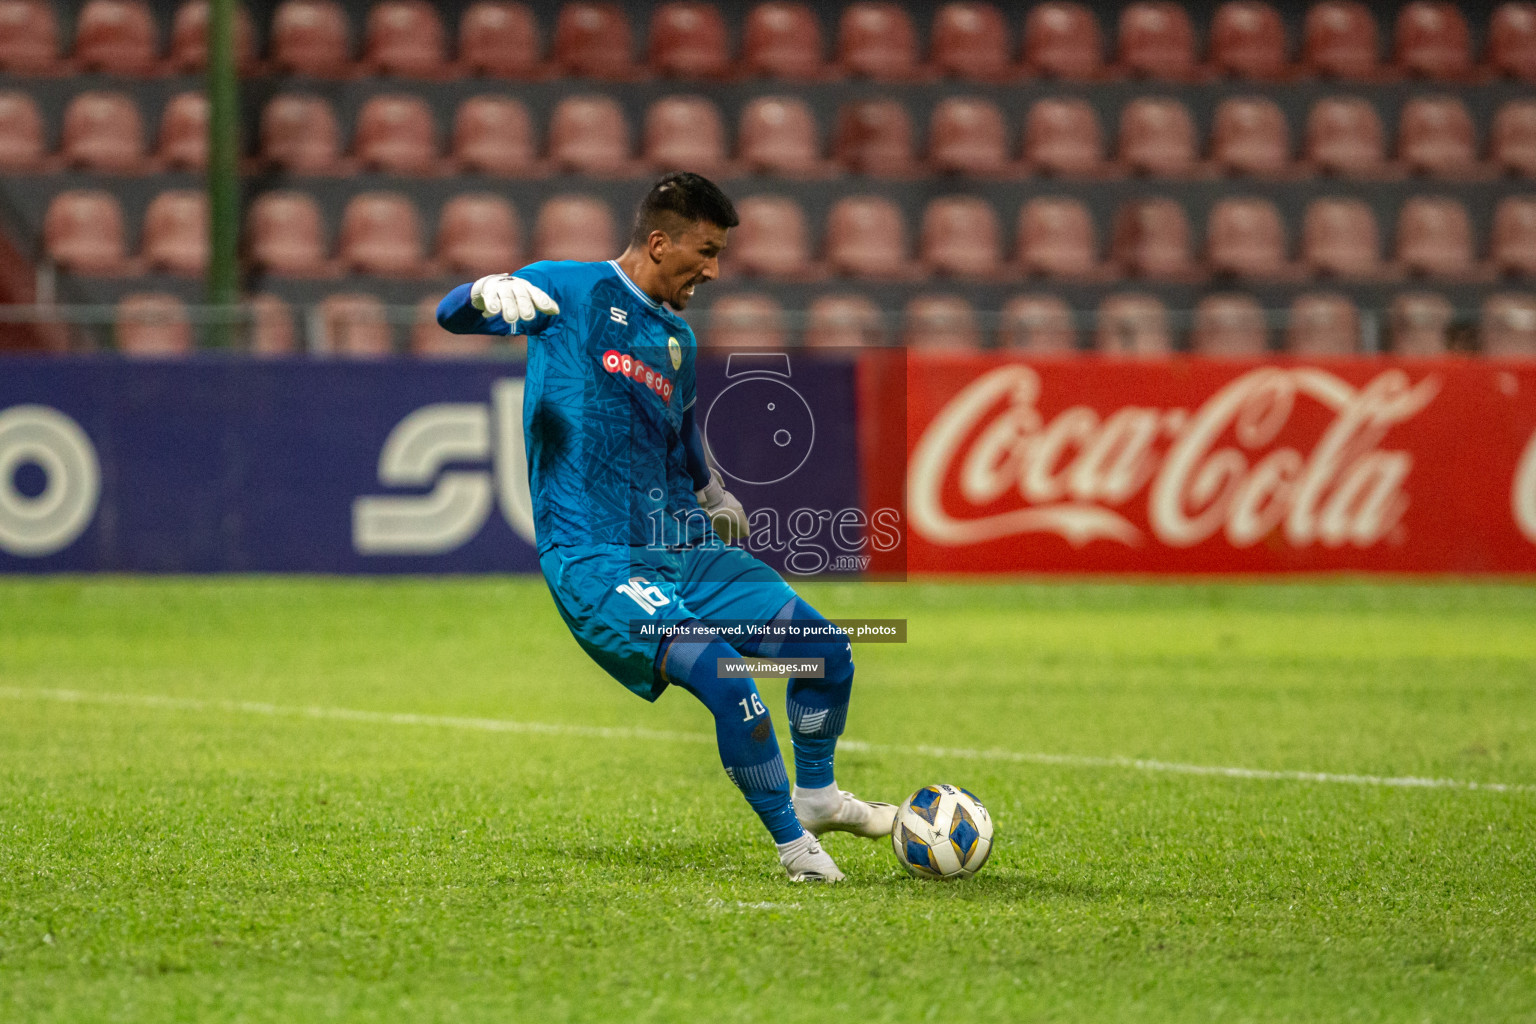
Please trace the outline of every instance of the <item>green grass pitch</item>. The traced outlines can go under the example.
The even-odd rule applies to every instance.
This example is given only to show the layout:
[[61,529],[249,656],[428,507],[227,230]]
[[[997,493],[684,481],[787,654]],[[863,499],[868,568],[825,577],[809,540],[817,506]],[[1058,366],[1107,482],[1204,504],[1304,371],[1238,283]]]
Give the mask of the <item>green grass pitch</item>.
[[[1536,588],[1517,584],[820,584],[804,590],[828,615],[908,618],[909,644],[857,646],[858,675],[839,782],[865,795],[894,800],[931,781],[965,784],[989,804],[999,828],[994,856],[977,879],[948,885],[905,878],[887,846],[838,834],[827,842],[851,880],[831,889],[788,885],[758,824],[719,768],[705,711],[681,691],[648,706],[599,673],[568,637],[539,580],[13,579],[0,581],[0,1021],[1239,1021],[1529,1021],[1536,1017]],[[1181,765],[1338,774],[1352,779],[1246,778],[1171,770]],[[1382,786],[1381,777],[1425,777],[1506,788]],[[784,737],[782,684],[762,687]]]

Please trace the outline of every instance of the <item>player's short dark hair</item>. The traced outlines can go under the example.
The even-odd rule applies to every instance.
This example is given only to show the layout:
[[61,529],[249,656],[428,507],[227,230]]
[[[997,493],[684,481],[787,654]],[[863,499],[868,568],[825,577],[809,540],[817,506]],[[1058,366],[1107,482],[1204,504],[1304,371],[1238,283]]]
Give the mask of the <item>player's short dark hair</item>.
[[693,223],[704,222],[723,228],[733,228],[739,224],[739,218],[732,202],[716,184],[699,174],[688,172],[673,172],[664,176],[655,183],[639,206],[636,217],[631,240],[634,244],[644,244],[652,232],[659,229],[672,236]]

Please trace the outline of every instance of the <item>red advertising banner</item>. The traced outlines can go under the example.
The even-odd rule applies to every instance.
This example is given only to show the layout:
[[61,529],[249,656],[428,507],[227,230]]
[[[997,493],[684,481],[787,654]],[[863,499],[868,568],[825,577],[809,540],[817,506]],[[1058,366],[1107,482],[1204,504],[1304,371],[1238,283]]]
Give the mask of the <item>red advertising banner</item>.
[[934,353],[907,356],[904,405],[889,366],[872,359],[861,381],[861,431],[894,443],[893,425],[905,420],[906,459],[865,458],[866,494],[906,494],[906,568],[916,572],[1108,571],[1222,573],[1369,571],[1536,572],[1536,363],[1362,359],[1271,362],[1185,359],[1138,363],[1092,359],[1044,360]]

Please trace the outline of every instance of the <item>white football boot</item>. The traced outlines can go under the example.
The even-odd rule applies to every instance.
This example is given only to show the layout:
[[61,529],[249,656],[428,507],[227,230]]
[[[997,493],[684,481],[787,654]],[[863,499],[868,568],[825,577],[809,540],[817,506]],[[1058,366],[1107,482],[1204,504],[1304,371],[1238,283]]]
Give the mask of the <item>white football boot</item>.
[[880,838],[889,836],[893,829],[898,808],[891,803],[863,801],[846,791],[839,790],[834,785],[818,789],[804,789],[796,786],[791,799],[799,821],[810,834],[818,836],[830,831],[842,831],[868,838]]
[[823,882],[830,883],[842,881],[845,877],[832,859],[821,847],[814,836],[804,832],[799,839],[777,846],[781,863],[788,873],[790,882]]

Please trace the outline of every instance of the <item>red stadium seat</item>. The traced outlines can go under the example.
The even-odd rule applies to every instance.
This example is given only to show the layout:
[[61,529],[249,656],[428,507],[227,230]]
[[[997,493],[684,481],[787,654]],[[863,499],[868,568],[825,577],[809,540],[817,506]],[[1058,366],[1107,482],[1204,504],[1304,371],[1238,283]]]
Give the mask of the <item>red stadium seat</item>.
[[607,203],[598,198],[577,195],[555,197],[545,202],[536,219],[532,256],[536,260],[573,260],[593,262],[616,257],[619,252],[614,221]]
[[1322,0],[1310,6],[1304,19],[1301,63],[1306,70],[1321,77],[1351,81],[1370,81],[1379,75],[1379,35],[1376,21],[1369,8],[1356,0]]
[[175,358],[191,354],[196,346],[186,305],[175,295],[160,293],[133,293],[122,297],[116,304],[114,315],[117,350],[127,356],[143,358]]
[[66,272],[98,276],[115,276],[132,269],[127,261],[123,214],[118,200],[108,192],[99,190],[72,190],[60,193],[52,199],[44,216],[43,247],[46,257]]
[[1536,101],[1524,100],[1512,100],[1503,104],[1495,114],[1490,141],[1490,161],[1504,173],[1529,178],[1536,177]]
[[245,218],[244,240],[251,265],[256,273],[295,278],[317,278],[331,275],[325,227],[319,204],[310,194],[294,191],[272,191],[257,196],[250,205]]
[[1336,97],[1319,100],[1310,110],[1306,129],[1305,160],[1320,172],[1359,177],[1378,175],[1386,171],[1384,129],[1376,108],[1369,100],[1355,98]]
[[1193,27],[1184,6],[1171,0],[1135,0],[1121,10],[1117,34],[1117,64],[1132,76],[1167,81],[1185,81],[1193,78],[1196,63]]
[[702,96],[672,96],[657,100],[646,110],[641,158],[651,169],[664,171],[689,170],[709,176],[718,176],[726,169],[727,147],[724,127],[719,109],[712,101]]
[[209,108],[206,93],[189,91],[172,96],[162,114],[154,159],[154,163],[161,168],[171,170],[202,171],[206,168],[208,151],[207,143]]
[[1490,245],[1490,263],[1497,274],[1536,279],[1536,197],[1504,197],[1495,208]]
[[441,78],[447,69],[446,31],[436,6],[423,0],[380,0],[369,9],[365,24],[362,63],[363,70],[372,74],[420,79]]
[[1453,306],[1441,295],[1424,292],[1409,292],[1395,296],[1389,306],[1387,317],[1389,350],[1394,356],[1412,358],[1440,358],[1447,353],[1449,332],[1454,316]]
[[821,158],[816,123],[808,105],[798,98],[769,96],[752,99],[743,109],[738,130],[738,158],[747,172],[788,177],[807,177],[821,174],[827,165]]
[[1395,65],[1410,75],[1436,80],[1455,80],[1465,78],[1471,68],[1471,52],[1468,26],[1458,7],[1452,3],[1435,0],[1413,0],[1399,11],[1395,28]]
[[949,97],[935,105],[930,121],[928,163],[933,170],[942,174],[960,174],[972,176],[994,176],[1007,173],[1010,167],[1006,122],[1001,108],[991,100],[979,98]]
[[1093,347],[1101,354],[1118,357],[1147,358],[1162,358],[1173,354],[1173,342],[1168,320],[1168,312],[1161,300],[1154,296],[1130,293],[1108,296],[1098,307]]
[[532,9],[525,3],[496,0],[479,0],[465,9],[460,19],[458,38],[458,54],[461,67],[470,74],[509,79],[530,79],[538,76],[543,66],[537,22]]
[[459,195],[444,203],[438,217],[438,265],[454,273],[466,273],[477,278],[492,273],[510,273],[522,266],[522,225],[518,220],[518,213],[507,200],[491,193],[478,192]]
[[1380,234],[1376,218],[1368,203],[1358,199],[1324,198],[1315,200],[1307,207],[1304,218],[1301,246],[1301,263],[1308,272],[1316,276],[1346,279],[1363,279],[1377,276],[1382,270]]
[[905,8],[891,2],[864,2],[860,1],[845,7],[839,23],[837,65],[849,75],[885,82],[909,81],[919,76],[918,44],[915,29]]
[[1137,174],[1159,177],[1179,177],[1191,174],[1197,167],[1197,147],[1196,130],[1190,110],[1177,99],[1141,97],[1131,101],[1121,111],[1118,139],[1118,163]]
[[919,261],[925,270],[940,277],[963,278],[985,278],[997,276],[1004,260],[1001,230],[995,210],[987,200],[966,196],[938,197],[927,204],[922,219],[919,240]]
[[1419,96],[1407,101],[1399,114],[1398,159],[1412,171],[1439,178],[1453,178],[1473,176],[1479,172],[1476,135],[1471,116],[1466,106],[1460,99],[1448,96],[1434,97]]
[[622,107],[612,98],[598,95],[568,96],[555,106],[549,124],[549,157],[560,172],[600,175],[618,175],[628,173],[632,168],[629,129]]
[[574,0],[564,4],[560,9],[555,28],[551,59],[561,72],[570,76],[620,81],[633,77],[636,71],[633,61],[633,37],[627,14],[619,4]]
[[1212,273],[1250,279],[1273,279],[1285,276],[1288,268],[1285,228],[1278,208],[1270,200],[1229,198],[1220,200],[1211,208],[1207,224],[1206,259]]
[[44,164],[46,149],[45,131],[41,114],[31,94],[19,91],[0,92],[0,171],[11,173],[29,173],[40,169]]
[[1023,55],[1026,70],[1035,75],[1069,81],[1088,81],[1103,74],[1103,46],[1100,26],[1092,10],[1081,3],[1048,0],[1032,6],[1025,20]]
[[246,216],[245,236],[252,264],[257,273],[299,278],[323,277],[329,274],[323,219],[317,202],[305,192],[266,192],[254,200]]
[[247,351],[252,355],[263,357],[285,356],[295,354],[299,348],[297,331],[294,314],[290,305],[280,297],[272,294],[259,294],[250,299],[248,305],[249,315],[247,341]]
[[376,358],[390,355],[393,351],[393,333],[382,301],[374,295],[359,293],[345,293],[327,296],[318,307],[321,327],[320,350],[326,354],[352,358]]
[[64,114],[60,148],[64,163],[70,168],[128,174],[143,171],[145,161],[145,143],[144,130],[138,106],[125,92],[82,92],[71,100]]
[[901,212],[891,200],[875,196],[854,196],[837,200],[828,214],[825,243],[828,268],[833,274],[862,278],[884,278],[899,279],[910,277],[906,228]]
[[436,170],[438,163],[436,130],[431,107],[424,98],[408,94],[382,94],[373,96],[364,102],[357,116],[353,142],[353,154],[358,165],[365,170],[404,175],[427,175]]
[[931,63],[939,73],[949,77],[975,81],[999,81],[1007,79],[1012,73],[1010,54],[1010,33],[1002,12],[991,2],[950,2],[939,8],[934,17],[931,42]]
[[974,309],[968,299],[952,295],[920,295],[909,300],[904,310],[901,344],[909,348],[927,350],[972,350],[981,348],[983,338]]
[[1044,295],[1019,295],[1006,300],[1001,313],[1001,323],[998,334],[998,343],[1001,348],[1037,355],[1063,355],[1075,353],[1077,345],[1077,334],[1072,313],[1064,300],[1056,296]]
[[1407,200],[1400,209],[1397,226],[1396,256],[1403,268],[1411,274],[1450,279],[1471,277],[1474,273],[1474,248],[1472,228],[1466,207],[1457,199],[1419,196]]
[[807,326],[803,344],[809,348],[853,348],[882,345],[886,338],[880,308],[870,299],[861,295],[824,295],[812,301],[807,312]]
[[209,216],[206,193],[187,189],[162,192],[152,200],[145,213],[141,250],[143,264],[150,270],[184,276],[200,276],[206,271],[209,251]]
[[732,232],[728,254],[730,270],[744,275],[777,278],[793,278],[806,275],[810,270],[812,259],[812,245],[804,211],[794,199],[776,196],[753,196],[742,200],[736,205],[741,224]]
[[490,354],[494,344],[492,336],[483,334],[456,334],[443,329],[436,321],[436,310],[440,296],[433,295],[420,299],[415,306],[415,319],[410,336],[409,348],[411,355],[422,358],[435,359],[478,358]]
[[535,140],[528,108],[519,100],[493,94],[467,98],[456,111],[452,147],[452,158],[463,171],[500,176],[521,176],[533,173],[536,168]]
[[694,79],[723,77],[731,67],[727,28],[719,9],[710,2],[670,2],[657,7],[651,16],[649,36],[649,66],[655,73],[666,77]]
[[1210,30],[1210,64],[1218,73],[1241,79],[1274,81],[1282,78],[1289,68],[1284,24],[1277,10],[1269,4],[1255,0],[1228,0],[1215,11]]
[[766,295],[745,293],[724,296],[714,301],[708,311],[707,328],[704,335],[706,346],[714,348],[748,348],[760,350],[777,350],[785,347],[787,340],[782,308],[776,299]]
[[821,26],[814,11],[805,3],[768,2],[758,4],[748,15],[744,29],[741,62],[746,75],[796,80],[815,79],[823,74],[825,49]]
[[1055,278],[1085,278],[1093,275],[1098,265],[1096,240],[1092,217],[1085,203],[1074,198],[1035,197],[1020,209],[1017,234],[1017,260],[1024,273]]
[[517,212],[509,202],[494,193],[472,193],[455,196],[443,205],[439,217],[436,244],[436,263],[448,272],[478,277],[494,273],[510,273],[522,265],[522,231]]
[[[189,0],[177,9],[173,23],[168,64],[173,73],[192,73],[205,71],[207,64],[207,41],[209,14],[209,0]],[[242,6],[236,8],[235,33],[234,39],[236,68],[243,74],[253,74],[257,66],[254,24],[248,11]]]
[[159,48],[157,28],[150,7],[142,0],[88,0],[76,19],[73,55],[74,62],[80,70],[126,76],[145,76],[157,72]]
[[322,175],[342,173],[340,132],[334,109],[326,99],[312,95],[287,94],[273,97],[262,110],[259,133],[260,160],[271,167],[297,174]]
[[45,0],[0,0],[0,72],[22,75],[35,75],[55,73],[59,70],[59,32],[53,6]]
[[1190,276],[1194,273],[1190,226],[1183,205],[1172,199],[1135,200],[1121,205],[1116,214],[1111,252],[1111,261],[1128,277],[1155,279],[1176,279]]
[[1347,296],[1331,293],[1310,293],[1297,296],[1290,306],[1284,338],[1284,348],[1290,354],[1308,357],[1341,357],[1355,354],[1359,347],[1361,331],[1359,309]]
[[279,72],[320,77],[342,77],[350,72],[350,26],[344,9],[334,0],[283,0],[273,14],[269,42],[271,60]]
[[1029,110],[1026,121],[1024,145],[1024,160],[1031,170],[1043,174],[1066,177],[1091,175],[1102,171],[1104,162],[1104,144],[1100,124],[1093,108],[1085,99],[1050,99],[1038,100]]
[[350,273],[394,277],[414,277],[424,272],[422,235],[417,209],[407,196],[391,192],[366,192],[354,196],[344,208],[338,239],[338,258],[341,266]]
[[1481,310],[1479,337],[1482,354],[1487,357],[1528,359],[1536,358],[1536,297],[1528,294],[1497,294],[1486,299]]
[[1291,160],[1289,128],[1285,115],[1277,103],[1263,97],[1233,97],[1219,102],[1215,113],[1212,135],[1211,159],[1218,167],[1227,173],[1261,177],[1281,176],[1289,169]]
[[913,149],[913,130],[906,104],[898,100],[866,100],[847,103],[841,107],[833,144],[833,154],[837,162],[850,172],[885,177],[913,174],[916,166]]
[[1200,300],[1196,306],[1190,340],[1191,352],[1202,356],[1224,358],[1249,358],[1264,355],[1268,347],[1268,333],[1265,315],[1257,300],[1250,296],[1226,293],[1210,295]]
[[1505,2],[1494,11],[1488,26],[1487,51],[1485,63],[1497,73],[1527,83],[1536,82],[1536,4],[1524,2]]

